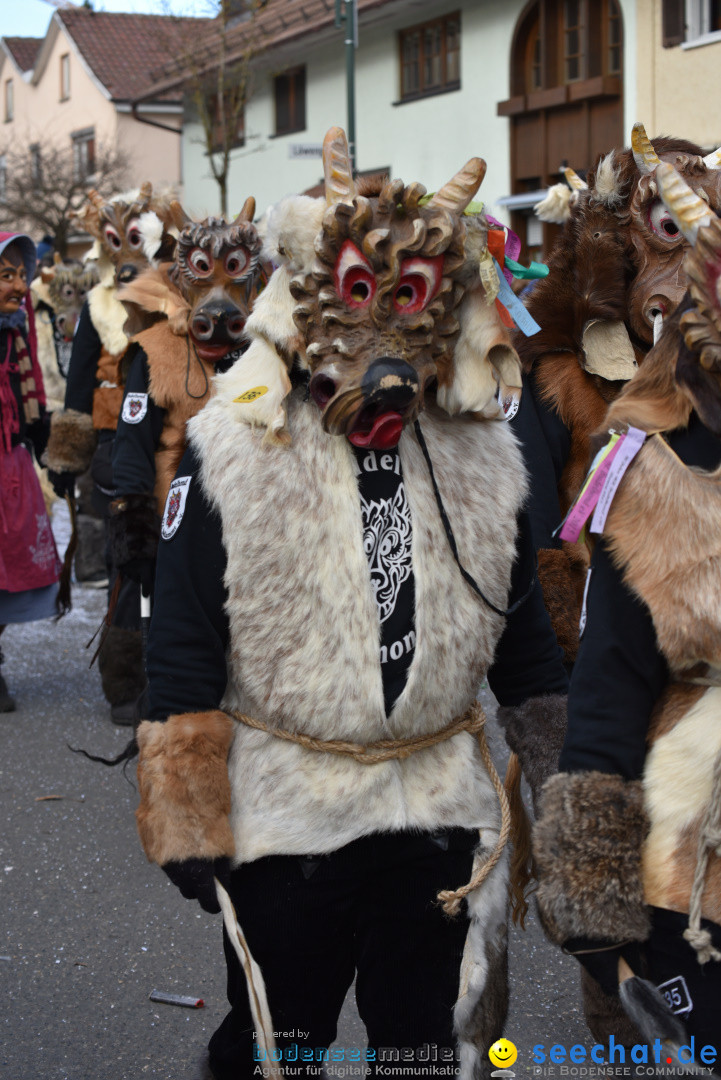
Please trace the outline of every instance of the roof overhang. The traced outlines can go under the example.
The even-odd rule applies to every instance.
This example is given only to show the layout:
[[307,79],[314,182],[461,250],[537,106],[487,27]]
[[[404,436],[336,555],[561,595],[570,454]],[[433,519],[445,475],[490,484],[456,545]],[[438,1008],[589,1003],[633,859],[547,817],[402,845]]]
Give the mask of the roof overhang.
[[504,196],[495,200],[495,205],[503,207],[509,210],[521,210],[530,209],[545,198],[548,192],[547,188],[515,195],[510,195]]

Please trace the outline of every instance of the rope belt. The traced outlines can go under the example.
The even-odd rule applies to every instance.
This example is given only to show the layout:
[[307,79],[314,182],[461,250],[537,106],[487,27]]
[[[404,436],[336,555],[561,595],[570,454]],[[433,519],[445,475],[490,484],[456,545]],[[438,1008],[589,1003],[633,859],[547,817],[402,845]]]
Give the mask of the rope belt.
[[390,739],[380,740],[366,745],[340,740],[325,740],[275,727],[236,711],[230,711],[230,715],[248,727],[265,732],[283,740],[296,743],[310,750],[349,756],[360,764],[371,765],[391,760],[405,759],[415,752],[441,743],[464,731],[476,735],[480,751],[491,781],[498,796],[501,810],[501,826],[497,842],[488,859],[478,866],[467,884],[455,890],[444,890],[437,895],[447,915],[459,914],[462,900],[471,892],[479,887],[497,863],[507,842],[511,827],[511,814],[507,796],[490,754],[484,731],[486,718],[480,703],[476,700],[464,714],[436,732],[412,738],[394,740]]

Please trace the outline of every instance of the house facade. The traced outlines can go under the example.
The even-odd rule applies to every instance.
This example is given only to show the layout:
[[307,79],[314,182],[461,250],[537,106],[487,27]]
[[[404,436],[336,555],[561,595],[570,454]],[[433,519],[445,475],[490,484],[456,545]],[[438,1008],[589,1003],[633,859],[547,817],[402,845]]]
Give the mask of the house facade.
[[3,191],[5,162],[2,153],[8,148],[41,148],[45,153],[54,148],[65,153],[71,147],[74,170],[92,187],[98,157],[105,150],[118,150],[127,164],[122,186],[133,187],[146,180],[178,190],[182,182],[181,165],[182,92],[178,90],[153,97],[136,107],[132,104],[173,48],[174,34],[195,32],[211,20],[175,19],[159,16],[96,12],[79,6],[55,10],[44,38],[0,38],[0,199]]
[[[677,134],[709,146],[721,143],[721,120],[712,106],[721,76],[721,28],[716,0],[357,0],[357,47],[353,49],[355,101],[356,165],[360,173],[383,171],[436,188],[472,155],[484,156],[489,166],[480,194],[490,212],[516,228],[528,257],[543,257],[553,239],[554,227],[537,222],[531,208],[567,163],[581,173],[612,145],[628,145],[634,121],[643,120],[649,134]],[[229,182],[229,210],[239,209],[248,194],[255,195],[259,212],[287,193],[314,189],[321,179],[320,146],[326,129],[337,123],[348,130],[346,25],[336,26],[332,0],[268,0],[255,15],[228,32],[228,57],[254,32],[261,46],[252,60],[252,88],[245,110],[242,141],[232,152]],[[186,94],[182,144],[184,199],[190,213],[218,212],[218,188],[211,176],[202,131],[190,95]]]

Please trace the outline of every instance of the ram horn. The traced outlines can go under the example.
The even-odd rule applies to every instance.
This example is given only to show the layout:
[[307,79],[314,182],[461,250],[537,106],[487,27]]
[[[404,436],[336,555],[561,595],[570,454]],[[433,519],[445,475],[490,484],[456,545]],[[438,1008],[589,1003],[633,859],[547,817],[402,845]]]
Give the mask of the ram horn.
[[356,188],[352,173],[352,168],[346,135],[341,127],[333,126],[326,134],[323,144],[323,158],[326,200],[329,206],[341,203],[351,204],[356,195]]
[[486,163],[483,159],[475,157],[469,160],[456,175],[430,198],[428,205],[439,206],[456,213],[462,213],[471,201],[481,185],[486,172]]
[[235,219],[232,224],[237,225],[247,222],[252,222],[255,214],[256,204],[253,196],[249,196],[246,200],[240,212]]
[[638,122],[633,125],[631,142],[634,159],[638,168],[642,175],[651,175],[658,167],[660,160],[653,146],[646,133],[643,123]]
[[568,167],[563,169],[564,176],[570,188],[574,191],[580,191],[589,189],[587,184],[572,168]]
[[187,225],[192,223],[193,219],[189,217],[178,200],[172,200],[169,207],[170,215],[175,226],[181,232]]
[[661,162],[656,171],[656,179],[660,194],[674,221],[684,236],[691,244],[695,244],[699,230],[711,223],[715,216],[705,201],[685,181],[672,165]]
[[721,146],[705,157],[703,159],[705,165],[710,169],[717,169],[721,168]]

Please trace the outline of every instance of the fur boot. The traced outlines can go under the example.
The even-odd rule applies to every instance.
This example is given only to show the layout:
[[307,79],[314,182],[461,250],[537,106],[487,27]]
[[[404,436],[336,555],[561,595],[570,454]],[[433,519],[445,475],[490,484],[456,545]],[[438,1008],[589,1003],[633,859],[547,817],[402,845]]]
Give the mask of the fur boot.
[[0,651],[0,713],[8,713],[16,710],[16,705],[15,700],[10,696],[7,685],[2,674],[2,665],[5,660],[1,649]]

